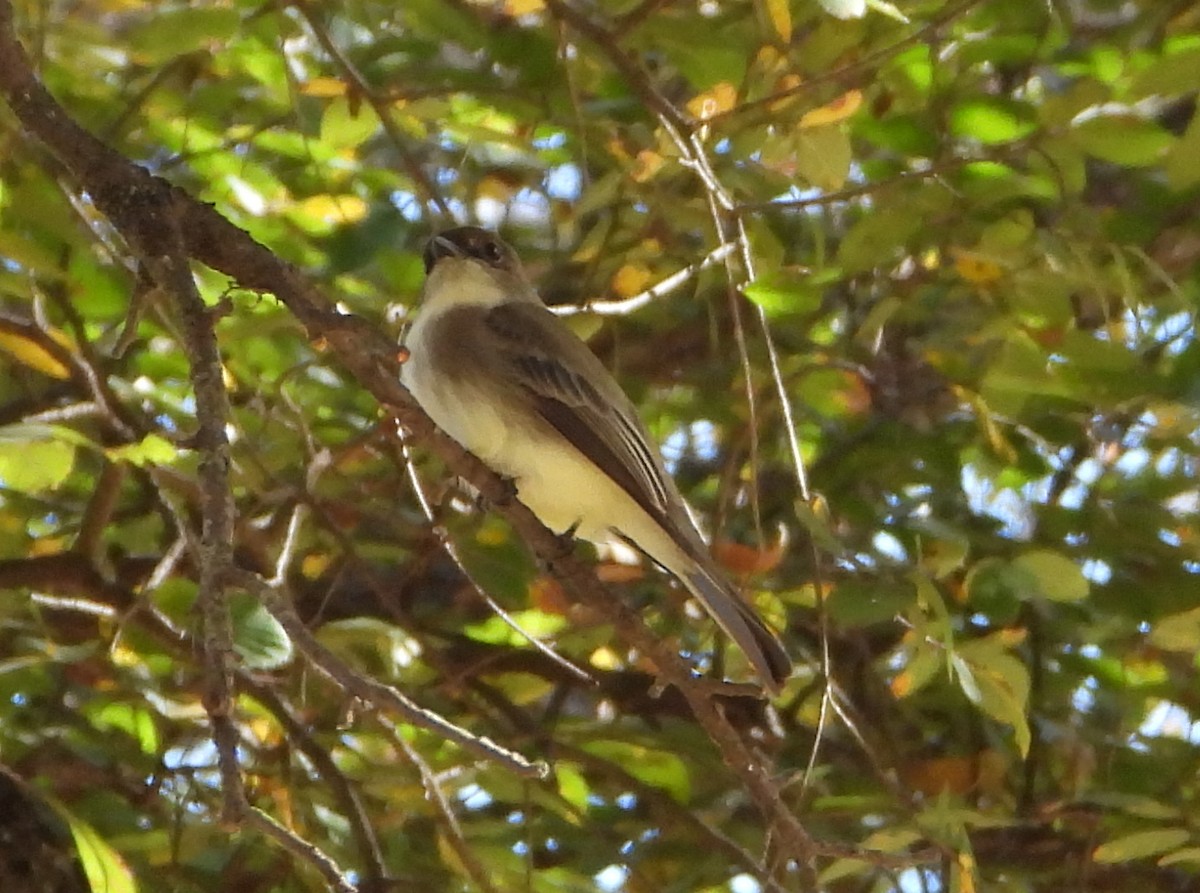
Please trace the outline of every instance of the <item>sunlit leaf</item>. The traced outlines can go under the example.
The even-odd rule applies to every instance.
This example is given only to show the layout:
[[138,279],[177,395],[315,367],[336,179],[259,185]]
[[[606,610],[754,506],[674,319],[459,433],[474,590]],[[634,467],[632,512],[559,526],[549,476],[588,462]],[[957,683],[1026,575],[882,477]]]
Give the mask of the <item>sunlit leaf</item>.
[[293,645],[280,623],[257,600],[243,596],[231,600],[231,614],[233,625],[234,648],[246,666],[254,669],[269,670],[285,666],[292,659]]
[[1157,647],[1172,651],[1177,651],[1194,654],[1200,652],[1200,607],[1172,614],[1156,620],[1150,633],[1150,641]]
[[687,108],[696,117],[702,120],[732,109],[736,103],[737,93],[735,86],[731,82],[723,81],[714,85],[706,91],[692,98],[688,103]]
[[238,29],[241,14],[233,7],[207,6],[157,10],[154,14],[146,16],[129,36],[130,45],[143,63],[150,64],[229,40]]
[[743,292],[749,299],[772,315],[799,314],[810,312],[818,305],[820,298],[819,290],[804,277],[789,277],[779,274],[774,274],[749,283],[743,288]]
[[0,331],[0,351],[7,354],[23,364],[50,377],[62,380],[70,377],[71,371],[60,359],[35,340],[13,332]]
[[664,790],[679,804],[687,804],[691,798],[691,780],[686,764],[677,754],[651,749],[627,742],[613,739],[600,739],[585,743],[582,747],[590,753],[614,763],[643,783]]
[[73,440],[57,436],[57,430],[48,426],[11,425],[0,428],[0,485],[19,492],[36,493],[52,489],[63,483],[72,470],[76,449]]
[[1162,160],[1176,138],[1153,122],[1130,116],[1098,116],[1091,118],[1076,126],[1073,132],[1075,142],[1087,153],[1100,159],[1118,164],[1137,167],[1152,165]]
[[857,90],[850,90],[833,101],[825,105],[807,112],[801,117],[798,126],[802,128],[811,128],[839,122],[855,114],[861,106],[863,99],[861,91]]
[[327,104],[321,120],[320,135],[321,141],[332,147],[340,149],[353,149],[377,133],[380,125],[374,110],[369,106],[362,103],[352,104],[345,98],[335,98]]
[[792,18],[789,4],[789,0],[764,0],[767,16],[779,41],[785,45],[791,41],[792,35]]
[[1137,832],[1110,840],[1096,847],[1091,856],[1094,860],[1101,863],[1119,863],[1158,855],[1179,848],[1191,838],[1191,833],[1185,828],[1163,828],[1154,830]]
[[867,0],[820,0],[821,6],[830,14],[840,19],[860,18],[865,14],[867,6]]
[[1050,600],[1068,602],[1086,598],[1090,587],[1078,564],[1060,554],[1045,550],[1036,550],[1022,554],[1012,562],[1014,567],[1018,572],[1028,574],[1031,579],[1033,590],[1038,594]]
[[110,459],[117,461],[124,461],[136,466],[142,467],[148,465],[168,465],[178,456],[178,451],[174,444],[157,434],[150,434],[138,443],[111,448],[106,451]]
[[852,155],[850,141],[844,129],[836,124],[815,126],[797,130],[793,138],[795,146],[797,172],[814,186],[827,191],[837,190],[843,186],[849,172]]
[[951,111],[951,126],[957,136],[973,139],[985,144],[1000,144],[1020,139],[1033,131],[1035,125],[1029,108],[1013,101],[995,98],[969,100],[958,105]]
[[96,830],[92,825],[82,820],[64,805],[50,801],[55,810],[66,822],[70,829],[82,868],[93,893],[137,893],[139,888],[133,873],[124,859]]

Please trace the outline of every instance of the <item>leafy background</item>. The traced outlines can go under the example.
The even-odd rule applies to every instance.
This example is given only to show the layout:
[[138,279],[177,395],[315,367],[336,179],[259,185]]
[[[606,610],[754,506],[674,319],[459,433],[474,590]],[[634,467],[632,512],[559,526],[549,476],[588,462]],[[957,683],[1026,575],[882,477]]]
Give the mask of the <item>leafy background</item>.
[[[1198,268],[1200,11],[1169,0],[642,2],[179,3],[18,1],[17,30],[46,84],[72,116],[133,160],[204,200],[381,329],[397,334],[419,295],[423,239],[450,219],[499,227],[522,253],[549,303],[563,307],[639,404],[728,568],[785,638],[800,668],[774,708],[736,697],[726,706],[825,855],[814,863],[826,890],[1189,890],[1196,884],[1200,617]],[[303,618],[333,653],[465,727],[553,765],[546,781],[523,780],[415,727],[362,709],[298,660],[278,623],[247,595],[234,598],[239,759],[251,802],[327,854],[363,889],[718,890],[799,889],[804,880],[679,700],[652,696],[653,666],[540,572],[509,527],[444,487],[442,470],[416,443],[417,471],[470,574],[530,632],[589,669],[599,684],[582,683],[506,626],[465,581],[416,502],[394,423],[281,304],[198,265],[194,273],[213,308],[230,398],[238,563],[270,576],[294,527],[284,578]],[[194,400],[177,320],[86,192],[6,112],[0,112],[0,758],[59,835],[72,834],[83,876],[61,890],[320,890],[315,870],[248,829],[232,835],[218,820],[221,797],[194,633],[198,568],[179,531],[199,518]],[[665,640],[740,679],[746,668],[655,574],[602,554],[600,567]],[[4,889],[25,890],[10,833]],[[627,302],[688,267],[676,287]]]

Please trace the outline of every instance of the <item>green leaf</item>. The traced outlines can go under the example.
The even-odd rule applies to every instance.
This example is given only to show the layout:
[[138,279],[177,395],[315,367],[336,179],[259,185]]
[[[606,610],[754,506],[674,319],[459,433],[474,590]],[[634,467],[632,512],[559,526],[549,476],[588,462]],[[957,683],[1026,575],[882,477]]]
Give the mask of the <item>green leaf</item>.
[[1088,597],[1089,583],[1079,566],[1066,556],[1047,550],[1037,550],[1024,553],[1012,562],[1012,567],[1030,580],[1033,592],[1052,601],[1061,602],[1077,601]]
[[890,685],[893,694],[898,698],[907,697],[928,685],[946,666],[945,656],[941,649],[929,644],[924,644],[910,656],[900,671],[893,679]]
[[1156,830],[1132,833],[1109,841],[1097,847],[1093,853],[1093,860],[1103,863],[1118,863],[1157,855],[1180,847],[1191,838],[1190,832],[1182,828],[1165,828]]
[[321,119],[320,132],[321,142],[336,149],[354,149],[376,134],[380,128],[380,123],[374,109],[364,103],[357,103],[353,108],[346,97],[338,97],[329,102]]
[[1176,138],[1153,122],[1131,116],[1102,116],[1091,118],[1077,125],[1072,132],[1073,141],[1084,151],[1094,157],[1120,165],[1135,167],[1142,167],[1160,163]]
[[51,490],[63,483],[71,472],[74,462],[76,444],[81,441],[90,443],[75,432],[58,426],[30,424],[15,424],[0,428],[0,486],[14,491],[34,494]]
[[565,761],[555,761],[553,771],[559,795],[578,810],[582,812],[587,808],[591,788],[583,774],[576,765]]
[[988,145],[1007,143],[1027,136],[1034,130],[1036,123],[1029,107],[1015,101],[993,97],[979,99],[969,99],[955,106],[950,115],[951,130],[956,137],[967,139],[973,139]]
[[910,237],[919,231],[922,225],[922,215],[909,208],[893,206],[886,209],[880,209],[864,216],[851,227],[843,238],[838,250],[837,264],[848,276],[870,269],[878,265],[888,266],[895,259]]
[[170,464],[178,455],[178,450],[172,443],[160,435],[152,433],[136,444],[129,444],[105,450],[112,461],[124,461],[138,467],[153,465],[161,466]]
[[119,729],[137,741],[143,753],[150,755],[156,754],[160,746],[160,741],[153,714],[145,707],[124,702],[114,702],[101,705],[98,709],[91,711],[91,722],[98,729]]
[[76,816],[65,805],[53,800],[46,800],[67,824],[70,829],[83,870],[93,893],[137,893],[138,887],[133,873],[121,855],[89,824]]
[[144,64],[160,63],[181,55],[227,41],[236,33],[240,22],[240,15],[236,8],[213,6],[188,7],[172,10],[158,10],[147,16],[145,22],[133,30],[128,39],[130,47]]
[[1164,650],[1188,653],[1200,653],[1200,607],[1162,617],[1155,621],[1149,637],[1153,645]]
[[686,805],[691,800],[691,782],[686,763],[676,754],[649,748],[632,742],[610,739],[599,739],[584,744],[583,748],[590,753],[607,760],[644,783],[665,791],[680,804]]
[[1165,855],[1157,861],[1157,865],[1165,867],[1172,865],[1185,863],[1195,865],[1200,865],[1200,847],[1186,847]]
[[911,590],[907,587],[846,580],[839,582],[827,598],[826,604],[831,618],[840,624],[849,627],[858,627],[891,621],[912,606],[913,598]]
[[255,599],[245,594],[236,594],[230,600],[230,612],[233,628],[234,649],[250,669],[268,670],[277,669],[289,663],[293,654],[293,645],[280,623]]
[[1166,159],[1164,167],[1171,188],[1177,191],[1183,191],[1200,183],[1200,115],[1194,116],[1182,138],[1179,139],[1171,149]]
[[969,699],[993,718],[1012,727],[1015,735],[1015,742],[1022,756],[1026,755],[1031,742],[1031,734],[1027,717],[1030,679],[1027,667],[1006,650],[1001,639],[995,636],[959,644],[952,662],[960,681],[960,686]]
[[796,154],[795,161],[798,174],[814,186],[825,191],[833,191],[841,188],[845,183],[852,158],[852,147],[844,125],[840,122],[822,126],[801,128],[793,136]]
[[1195,84],[1200,83],[1200,46],[1192,46],[1177,52],[1164,54],[1136,75],[1128,89],[1128,96],[1132,101],[1155,95],[1167,97],[1180,95],[1194,89]]
[[896,114],[881,118],[861,114],[853,125],[856,134],[880,147],[908,156],[931,157],[937,152],[939,144],[936,132],[923,117],[913,114]]
[[795,277],[776,272],[748,284],[744,287],[743,292],[750,301],[763,308],[769,316],[780,316],[808,313],[820,306],[821,291],[814,277]]
[[[466,628],[465,632],[473,639],[493,644],[505,644],[518,647],[529,645],[527,637],[512,627],[504,618],[497,616],[491,616]],[[509,612],[509,617],[527,636],[540,639],[560,631],[566,624],[565,618],[560,615],[547,613],[536,609]]]
[[970,568],[964,581],[969,603],[973,609],[986,615],[996,623],[1001,625],[1014,622],[1020,612],[1021,602],[1011,581],[1011,567],[1001,558],[990,557],[977,562]]

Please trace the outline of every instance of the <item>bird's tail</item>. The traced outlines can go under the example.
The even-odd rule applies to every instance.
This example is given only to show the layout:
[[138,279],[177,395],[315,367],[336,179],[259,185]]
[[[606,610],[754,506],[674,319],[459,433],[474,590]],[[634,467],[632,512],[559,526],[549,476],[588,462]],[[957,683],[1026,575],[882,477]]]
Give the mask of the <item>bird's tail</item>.
[[744,652],[761,680],[772,694],[778,694],[792,671],[792,663],[777,635],[767,627],[754,611],[732,588],[715,574],[697,562],[687,572],[677,575],[721,628]]

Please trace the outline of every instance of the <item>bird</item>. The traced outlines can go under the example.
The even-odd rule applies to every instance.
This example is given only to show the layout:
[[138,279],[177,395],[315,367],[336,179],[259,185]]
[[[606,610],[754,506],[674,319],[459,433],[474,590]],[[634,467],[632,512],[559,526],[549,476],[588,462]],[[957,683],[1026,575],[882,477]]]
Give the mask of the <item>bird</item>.
[[404,342],[408,357],[401,368],[401,381],[437,427],[514,485],[517,498],[549,529],[597,543],[625,540],[675,577],[745,654],[758,679],[771,694],[778,694],[793,668],[783,644],[719,570],[633,404],[596,355],[544,304],[513,249],[494,232],[477,226],[459,226],[430,237],[424,251],[425,280],[419,304]]

